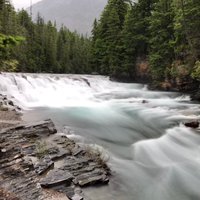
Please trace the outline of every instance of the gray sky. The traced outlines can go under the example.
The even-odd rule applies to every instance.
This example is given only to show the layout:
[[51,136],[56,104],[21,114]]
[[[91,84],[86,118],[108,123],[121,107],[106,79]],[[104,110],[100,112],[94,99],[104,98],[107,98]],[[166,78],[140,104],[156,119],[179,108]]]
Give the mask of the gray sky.
[[[11,1],[15,7],[17,9],[26,8],[30,6],[30,4],[31,0],[11,0]],[[39,1],[42,1],[40,0],[32,0],[32,2],[33,4]]]

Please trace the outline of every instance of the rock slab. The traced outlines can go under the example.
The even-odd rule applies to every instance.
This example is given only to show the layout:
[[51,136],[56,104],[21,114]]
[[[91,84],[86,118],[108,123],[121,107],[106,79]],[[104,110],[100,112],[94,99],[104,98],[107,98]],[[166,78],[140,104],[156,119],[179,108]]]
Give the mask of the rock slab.
[[66,172],[66,171],[58,169],[56,169],[51,171],[50,171],[48,175],[47,173],[47,176],[40,181],[40,185],[45,188],[49,188],[63,184],[70,185],[73,179],[73,178],[72,174]]

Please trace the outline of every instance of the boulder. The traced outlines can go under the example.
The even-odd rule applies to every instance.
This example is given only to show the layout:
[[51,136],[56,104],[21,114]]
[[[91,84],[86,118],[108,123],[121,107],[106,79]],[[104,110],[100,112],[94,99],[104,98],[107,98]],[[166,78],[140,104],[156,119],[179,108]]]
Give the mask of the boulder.
[[187,127],[194,128],[194,129],[198,128],[200,123],[197,121],[193,121],[191,122],[187,122],[183,124]]

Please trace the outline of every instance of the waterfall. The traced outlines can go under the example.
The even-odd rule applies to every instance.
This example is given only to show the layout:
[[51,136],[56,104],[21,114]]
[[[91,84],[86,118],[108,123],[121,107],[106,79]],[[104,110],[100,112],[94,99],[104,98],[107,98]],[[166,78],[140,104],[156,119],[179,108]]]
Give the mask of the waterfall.
[[[119,101],[121,100],[129,102],[139,102],[145,99],[154,99],[154,103],[163,104],[163,105],[176,102],[185,100],[189,100],[188,96],[183,97],[179,97],[174,93],[164,93],[148,91],[144,85],[136,84],[127,84],[111,82],[108,77],[101,76],[79,75],[61,75],[39,74],[4,73],[0,75],[0,93],[7,95],[20,105],[25,108],[38,107],[59,107],[82,106],[96,106],[100,103],[107,102],[111,100]],[[178,98],[171,101],[170,97],[177,97]],[[162,99],[162,102],[159,100]]]

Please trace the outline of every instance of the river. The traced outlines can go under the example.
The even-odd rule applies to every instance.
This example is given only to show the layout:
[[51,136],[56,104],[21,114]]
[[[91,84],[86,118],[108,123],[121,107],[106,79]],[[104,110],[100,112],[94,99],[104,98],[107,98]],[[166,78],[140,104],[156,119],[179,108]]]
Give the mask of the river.
[[200,200],[200,136],[197,130],[193,130],[184,126],[182,122],[199,119],[200,115],[200,105],[191,102],[189,96],[173,92],[149,91],[145,85],[139,84],[129,84],[113,82],[109,81],[108,77],[101,76],[79,75],[21,74],[0,74],[0,92],[9,96],[16,103],[24,109],[23,121],[28,121],[39,120],[49,118],[53,119],[60,131],[64,132],[70,137],[80,143],[84,143],[93,144],[94,148],[99,148],[104,158],[108,161],[113,173],[109,186],[90,189],[92,188],[85,189],[85,193],[94,200]]

